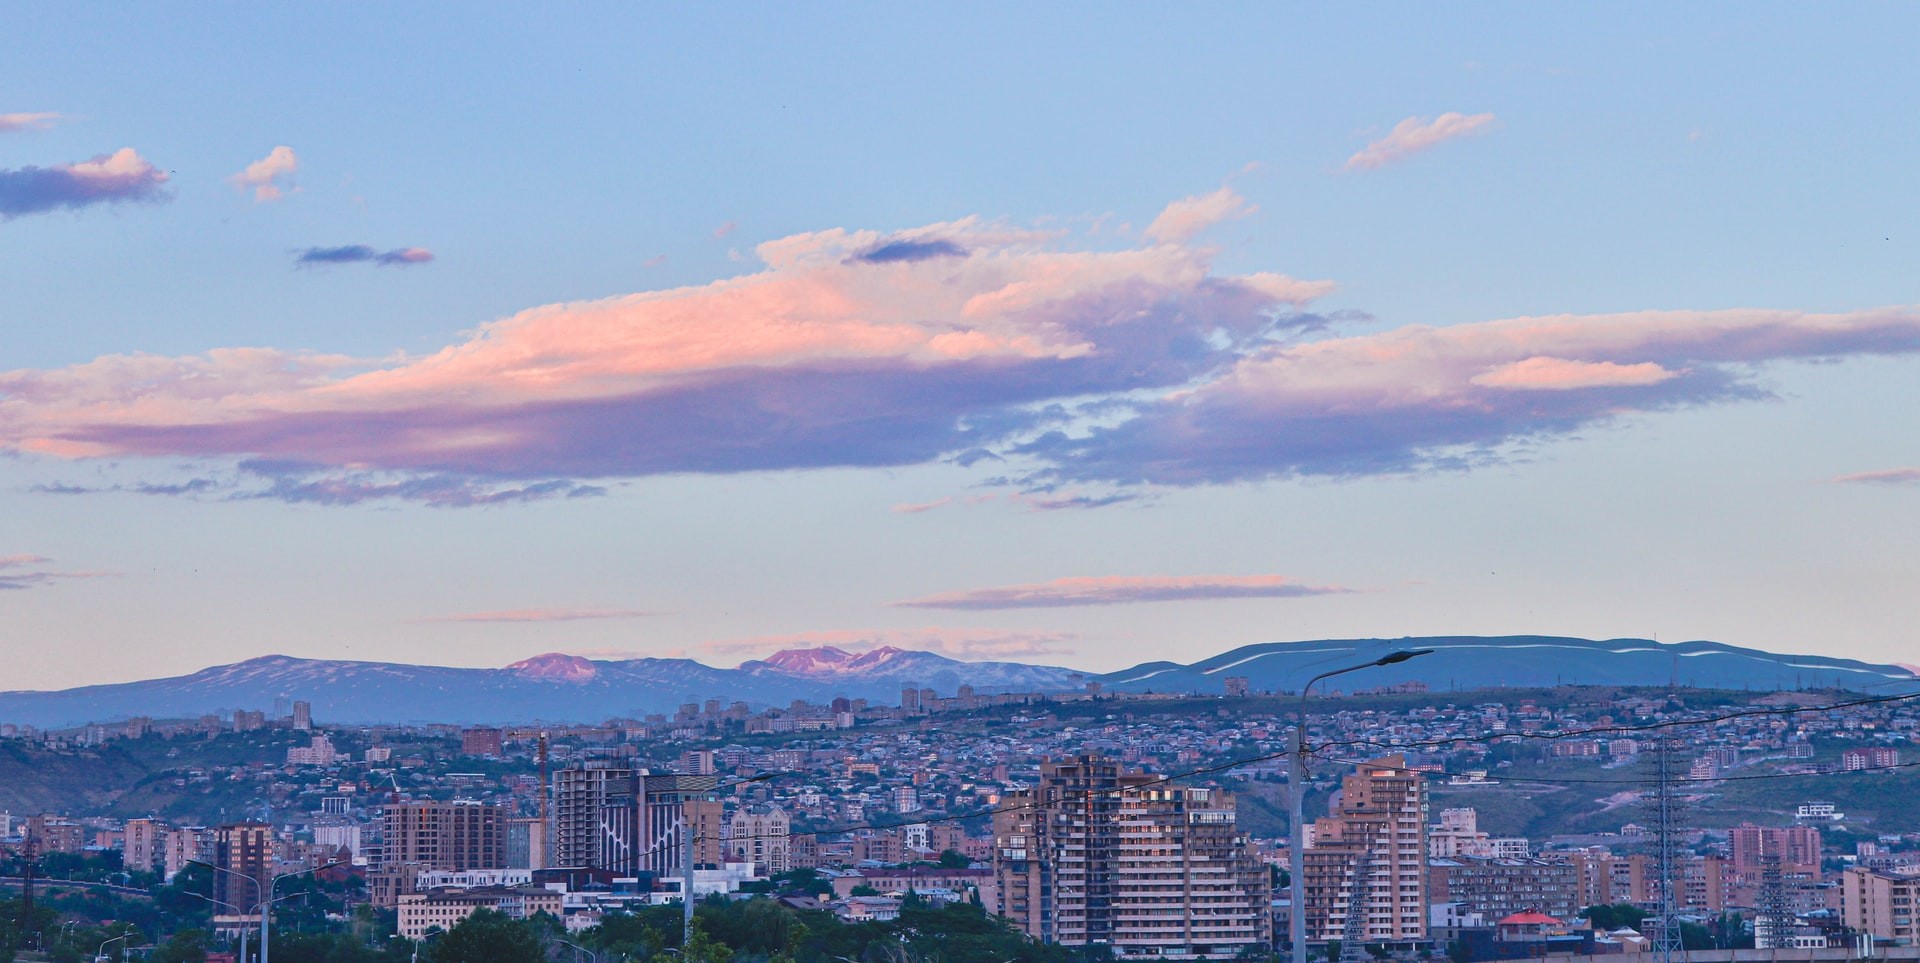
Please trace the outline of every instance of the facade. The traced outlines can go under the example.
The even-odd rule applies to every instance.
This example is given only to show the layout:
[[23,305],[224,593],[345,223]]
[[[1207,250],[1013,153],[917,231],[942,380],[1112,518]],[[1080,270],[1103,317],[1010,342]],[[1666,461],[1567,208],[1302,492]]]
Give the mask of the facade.
[[717,796],[718,777],[649,773],[633,769],[593,766],[565,769],[555,774],[552,867],[608,869],[625,876],[647,872],[660,875],[679,870],[686,841],[680,824],[683,818],[691,822],[697,866],[718,866],[723,860],[722,844],[725,836],[724,808]]
[[307,701],[294,701],[292,705],[291,724],[294,729],[303,731],[312,729],[311,704]]
[[743,807],[736,812],[729,824],[728,849],[735,859],[752,862],[757,872],[764,875],[777,875],[792,870],[789,842],[790,820],[785,810],[775,806]]
[[1425,833],[1428,810],[1427,789],[1422,775],[1407,770],[1405,756],[1393,755],[1362,763],[1343,782],[1338,811],[1314,823],[1313,843],[1301,857],[1305,888],[1307,939],[1311,944],[1344,939],[1348,915],[1357,904],[1366,914],[1364,926],[1367,942],[1398,943],[1425,940],[1428,912]]
[[151,872],[162,861],[165,849],[165,830],[150,819],[138,818],[128,820],[124,826],[123,865],[128,871]]
[[382,814],[381,864],[417,864],[428,869],[457,871],[506,867],[506,820],[504,811],[498,807],[469,801],[438,802],[425,801],[388,804]]
[[243,916],[255,912],[262,899],[261,884],[270,877],[272,854],[272,834],[269,826],[257,823],[240,823],[218,826],[214,832],[212,864],[219,870],[214,873],[214,900],[227,905],[228,910]]
[[1756,880],[1769,858],[1778,856],[1782,873],[1805,873],[1818,874],[1820,870],[1822,841],[1820,831],[1815,826],[1761,827],[1748,822],[1729,830],[1733,869],[1736,874]]
[[1071,946],[1105,944],[1120,958],[1228,959],[1271,942],[1269,875],[1238,831],[1232,797],[1214,790],[1170,786],[1155,776],[1122,770],[1117,762],[1089,756],[1043,766],[1041,778],[1032,790],[1008,794],[995,818],[995,909],[1037,940]]
[[503,754],[503,737],[500,729],[489,727],[478,727],[462,730],[462,755],[500,758]]
[[1572,919],[1583,906],[1576,870],[1570,863],[1532,859],[1456,857],[1429,861],[1429,899],[1435,903],[1450,902],[1459,906],[1461,912],[1477,912],[1492,920],[1531,910],[1561,919]]
[[1842,915],[1844,924],[1851,929],[1872,934],[1875,938],[1891,940],[1908,945],[1920,943],[1920,887],[1920,875],[1900,875],[1853,866],[1842,873]]
[[562,894],[554,890],[526,888],[483,888],[476,889],[401,895],[398,899],[398,933],[409,940],[422,940],[432,929],[447,930],[477,910],[492,909],[517,919],[525,919],[544,911],[557,918],[562,915]]

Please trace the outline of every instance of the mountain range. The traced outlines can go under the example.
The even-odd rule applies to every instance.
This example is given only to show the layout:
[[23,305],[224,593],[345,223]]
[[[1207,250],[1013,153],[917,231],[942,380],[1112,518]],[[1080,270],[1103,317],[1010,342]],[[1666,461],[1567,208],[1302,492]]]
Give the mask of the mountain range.
[[1429,656],[1341,678],[1329,691],[1419,682],[1437,690],[1570,684],[1661,685],[1764,690],[1831,687],[1866,691],[1920,680],[1914,668],[1821,656],[1783,655],[1707,641],[1668,644],[1638,639],[1591,640],[1545,636],[1450,636],[1281,642],[1247,645],[1195,663],[1152,662],[1105,674],[1014,662],[969,662],[885,646],[857,653],[831,647],[789,650],[727,670],[684,659],[593,660],[555,652],[497,668],[464,668],[267,656],[171,678],[60,690],[0,692],[0,722],[55,728],[134,717],[177,718],[268,707],[283,699],[307,700],[321,725],[426,721],[446,723],[589,722],[646,715],[713,698],[765,706],[800,700],[823,704],[840,695],[893,705],[909,684],[950,696],[963,684],[982,692],[1077,692],[1096,682],[1106,691],[1222,693],[1228,678],[1246,678],[1250,691],[1295,691],[1311,676],[1404,649],[1434,649]]

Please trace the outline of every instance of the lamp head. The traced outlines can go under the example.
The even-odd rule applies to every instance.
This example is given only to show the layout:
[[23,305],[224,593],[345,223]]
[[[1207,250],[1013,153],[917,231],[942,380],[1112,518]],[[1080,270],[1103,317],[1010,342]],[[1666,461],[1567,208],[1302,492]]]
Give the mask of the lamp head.
[[1416,657],[1433,653],[1434,649],[1416,649],[1412,650],[1402,650],[1390,653],[1373,662],[1374,666],[1382,666],[1400,663]]

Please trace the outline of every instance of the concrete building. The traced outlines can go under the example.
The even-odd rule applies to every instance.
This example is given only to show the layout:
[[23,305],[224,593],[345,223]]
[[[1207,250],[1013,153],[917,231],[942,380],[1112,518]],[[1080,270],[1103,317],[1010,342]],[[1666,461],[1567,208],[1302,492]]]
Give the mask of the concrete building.
[[1920,944],[1920,875],[1900,875],[1853,866],[1842,874],[1842,916],[1845,927],[1872,934],[1875,938],[1889,940],[1906,945]]
[[1404,755],[1392,755],[1363,763],[1343,779],[1339,807],[1331,816],[1315,821],[1312,846],[1302,855],[1306,900],[1307,939],[1311,944],[1343,939],[1348,915],[1356,906],[1366,913],[1365,929],[1367,942],[1404,943],[1425,940],[1427,923],[1426,858],[1427,789],[1422,775],[1408,771]]
[[124,825],[123,865],[126,870],[137,872],[152,872],[163,860],[165,848],[165,829],[150,818],[129,819]]
[[1533,859],[1453,857],[1428,862],[1429,898],[1434,903],[1450,902],[1458,905],[1462,912],[1477,912],[1490,919],[1498,919],[1531,910],[1562,919],[1572,919],[1584,905],[1580,900],[1578,873],[1570,863]]
[[478,727],[462,730],[462,755],[498,758],[503,755],[503,737],[500,729],[489,727]]
[[1043,766],[1034,789],[1008,794],[994,819],[995,909],[1037,940],[1071,946],[1105,944],[1120,958],[1228,959],[1271,942],[1269,874],[1238,830],[1232,797],[1214,790],[1171,786],[1148,774],[1123,771],[1117,762],[1087,756]]
[[212,863],[219,869],[214,874],[214,899],[229,906],[224,911],[246,915],[255,912],[262,899],[261,884],[271,876],[273,838],[270,826],[258,823],[240,823],[219,826],[214,830]]
[[506,816],[501,808],[472,801],[388,803],[381,815],[382,838],[380,864],[417,864],[428,869],[460,871],[506,867]]
[[626,876],[648,871],[660,876],[680,868],[685,842],[680,820],[690,820],[697,866],[717,866],[723,861],[724,807],[717,797],[718,777],[647,773],[642,770],[593,765],[568,769],[555,773],[552,867],[604,868]]
[[305,731],[313,729],[310,702],[306,701],[294,701],[292,705],[291,722],[293,729]]

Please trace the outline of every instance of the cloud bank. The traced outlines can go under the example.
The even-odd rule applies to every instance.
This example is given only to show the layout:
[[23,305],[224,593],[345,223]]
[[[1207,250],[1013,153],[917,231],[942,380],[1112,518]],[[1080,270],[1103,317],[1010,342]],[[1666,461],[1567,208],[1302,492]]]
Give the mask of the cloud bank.
[[1920,485],[1920,467],[1905,467],[1848,474],[1837,477],[1832,480],[1841,483],[1862,483],[1888,485],[1902,485],[1911,484]]
[[296,190],[294,180],[299,164],[297,156],[292,148],[283,145],[274,147],[267,156],[251,163],[227,180],[240,191],[252,190],[256,203],[281,199],[289,192]]
[[1401,121],[1384,137],[1370,143],[1347,160],[1345,166],[1346,170],[1370,170],[1382,167],[1451,140],[1489,130],[1497,119],[1490,113],[1467,115],[1449,111],[1429,120],[1418,117],[1409,117]]
[[[1100,248],[1068,237],[969,219],[890,233],[833,229],[772,240],[758,246],[759,270],[707,284],[537,307],[484,324],[435,353],[368,359],[265,348],[222,348],[197,356],[109,355],[65,368],[0,371],[0,450],[64,458],[191,458],[232,464],[229,496],[339,505],[397,498],[453,507],[589,496],[605,491],[595,481],[657,475],[947,463],[996,473],[989,481],[1031,510],[1084,509],[1141,499],[1137,485],[1185,486],[1300,476],[1342,477],[1448,469],[1498,459],[1511,448],[1642,413],[1768,398],[1763,366],[1783,361],[1913,353],[1920,348],[1920,311],[1901,306],[1831,315],[1756,309],[1543,316],[1339,336],[1340,317],[1312,310],[1334,285],[1268,272],[1221,274],[1206,249],[1170,240],[1242,204],[1225,199],[1189,204],[1144,247]],[[307,250],[303,263],[417,263],[430,255],[355,246]]]
[[1198,576],[1147,576],[1069,577],[1041,583],[1021,584],[948,593],[893,603],[901,607],[965,610],[993,610],[1092,606],[1152,602],[1249,598],[1283,598],[1346,593],[1351,590],[1339,587],[1310,585],[1278,575],[1234,576],[1206,575]]
[[163,189],[168,177],[131,148],[124,148],[110,155],[99,155],[87,161],[42,168],[31,166],[15,169],[0,169],[0,221],[63,209],[76,209],[99,204],[165,200],[167,195]]

